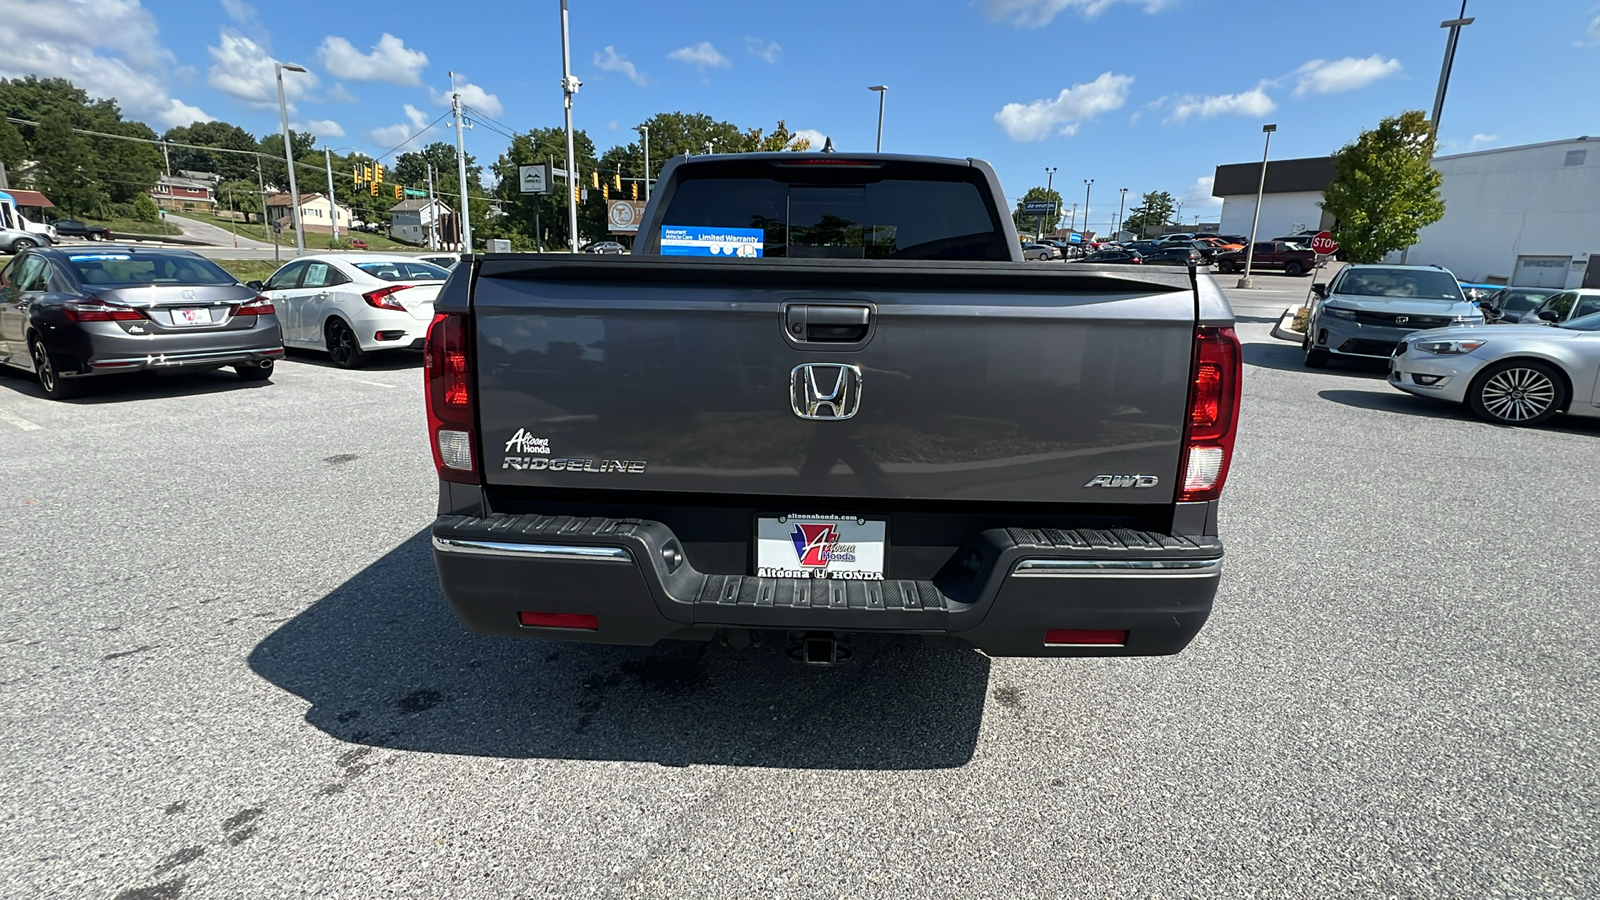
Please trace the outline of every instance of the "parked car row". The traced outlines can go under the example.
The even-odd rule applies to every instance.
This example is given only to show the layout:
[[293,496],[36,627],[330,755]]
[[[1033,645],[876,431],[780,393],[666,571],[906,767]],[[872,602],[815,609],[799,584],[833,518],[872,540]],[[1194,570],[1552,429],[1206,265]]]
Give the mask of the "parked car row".
[[287,346],[326,351],[335,364],[349,369],[365,365],[374,353],[395,349],[420,349],[433,314],[433,301],[449,272],[415,257],[335,254],[301,257],[286,264],[264,282],[243,283],[208,259],[186,250],[109,245],[26,249],[0,270],[0,364],[33,372],[52,400],[79,395],[97,375],[145,370],[233,368],[243,380],[266,381]]

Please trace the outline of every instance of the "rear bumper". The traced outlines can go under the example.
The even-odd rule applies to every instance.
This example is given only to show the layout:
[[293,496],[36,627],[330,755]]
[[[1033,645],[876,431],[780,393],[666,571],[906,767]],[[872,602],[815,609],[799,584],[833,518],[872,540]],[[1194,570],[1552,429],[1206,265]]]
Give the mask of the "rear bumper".
[[[506,515],[483,518],[443,515],[432,526],[434,555],[444,596],[463,625],[477,633],[644,646],[672,636],[705,635],[720,628],[910,633],[961,639],[992,656],[1137,656],[1175,654],[1190,643],[1209,616],[1223,566],[1223,547],[1215,538],[1179,538],[1134,531],[995,529],[983,530],[934,580],[874,582],[764,578],[700,573],[684,555],[678,540],[664,524],[647,520]],[[520,612],[594,616],[595,628],[526,627],[521,624]],[[1047,630],[1127,632],[1121,644],[1046,643]]]

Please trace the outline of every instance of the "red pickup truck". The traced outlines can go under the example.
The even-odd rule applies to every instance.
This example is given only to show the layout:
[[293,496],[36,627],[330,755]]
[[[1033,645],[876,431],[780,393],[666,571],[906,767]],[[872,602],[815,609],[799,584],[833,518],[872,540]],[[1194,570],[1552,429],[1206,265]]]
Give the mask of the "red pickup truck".
[[[1253,258],[1250,263],[1251,271],[1280,270],[1290,276],[1301,276],[1311,271],[1315,263],[1315,252],[1300,245],[1280,241],[1256,242]],[[1218,271],[1225,274],[1240,272],[1245,268],[1248,248],[1216,254],[1215,261]]]

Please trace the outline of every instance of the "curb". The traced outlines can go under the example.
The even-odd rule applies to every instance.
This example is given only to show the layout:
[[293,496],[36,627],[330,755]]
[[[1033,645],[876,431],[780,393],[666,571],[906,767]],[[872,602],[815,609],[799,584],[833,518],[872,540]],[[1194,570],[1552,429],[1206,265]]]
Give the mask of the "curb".
[[1291,327],[1298,307],[1293,306],[1286,309],[1279,321],[1272,329],[1271,336],[1277,339],[1291,342],[1298,345],[1302,343],[1305,337],[1304,333],[1293,331]]

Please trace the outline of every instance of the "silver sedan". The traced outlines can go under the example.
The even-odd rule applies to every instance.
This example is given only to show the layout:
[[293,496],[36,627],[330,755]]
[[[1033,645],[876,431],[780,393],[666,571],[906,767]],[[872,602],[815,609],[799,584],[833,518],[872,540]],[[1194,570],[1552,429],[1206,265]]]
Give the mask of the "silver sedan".
[[1583,417],[1600,417],[1600,312],[1547,327],[1520,325],[1443,328],[1413,333],[1398,345],[1391,359],[1389,383],[1404,392],[1468,404],[1477,415],[1492,423],[1508,425],[1536,425],[1560,412]]

